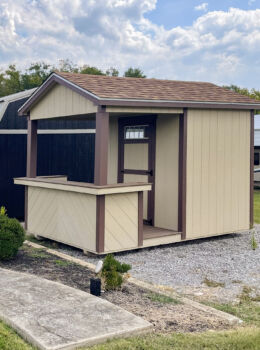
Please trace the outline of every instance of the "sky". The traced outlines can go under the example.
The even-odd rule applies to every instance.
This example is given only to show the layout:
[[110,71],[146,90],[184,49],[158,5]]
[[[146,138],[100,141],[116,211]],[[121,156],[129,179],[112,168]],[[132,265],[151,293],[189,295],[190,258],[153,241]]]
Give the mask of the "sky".
[[143,70],[147,77],[167,79],[201,81],[207,81],[222,85],[235,84],[242,87],[260,89],[260,0],[63,0],[0,0],[0,68],[5,69],[11,63],[23,70],[33,62],[43,61],[57,66],[62,59],[67,59],[79,65],[87,64],[96,66],[104,70],[110,67],[116,67],[122,74],[129,66],[138,67]]

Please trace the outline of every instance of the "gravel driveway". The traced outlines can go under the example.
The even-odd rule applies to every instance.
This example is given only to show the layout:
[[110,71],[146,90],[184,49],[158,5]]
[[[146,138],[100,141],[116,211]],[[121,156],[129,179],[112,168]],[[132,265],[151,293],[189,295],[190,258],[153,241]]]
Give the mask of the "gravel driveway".
[[[234,301],[241,292],[244,286],[248,286],[252,288],[252,292],[256,294],[260,293],[260,225],[257,225],[255,237],[258,243],[258,248],[252,251],[251,244],[251,233],[248,232],[204,239],[158,247],[116,254],[118,260],[132,265],[131,274],[135,277],[159,285],[165,285],[173,287],[176,291],[202,299],[223,302]],[[85,256],[81,251],[65,246],[57,250],[83,259],[90,262],[96,263],[100,258]],[[206,279],[213,282],[223,283],[223,285],[218,287],[213,287],[204,283]]]

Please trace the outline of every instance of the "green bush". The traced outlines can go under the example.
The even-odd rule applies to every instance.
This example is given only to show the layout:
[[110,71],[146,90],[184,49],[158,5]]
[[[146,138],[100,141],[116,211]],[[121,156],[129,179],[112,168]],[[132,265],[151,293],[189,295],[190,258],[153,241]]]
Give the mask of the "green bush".
[[118,261],[116,260],[112,254],[108,254],[105,259],[103,265],[101,275],[104,279],[105,285],[106,290],[112,290],[120,288],[123,282],[123,278],[122,274],[126,273],[131,269],[131,265],[126,264],[122,264]]
[[25,232],[23,228],[20,224],[18,220],[12,218],[8,218],[6,214],[1,214],[0,217],[0,260],[5,260],[10,259],[16,256],[18,250],[23,244],[25,237]]

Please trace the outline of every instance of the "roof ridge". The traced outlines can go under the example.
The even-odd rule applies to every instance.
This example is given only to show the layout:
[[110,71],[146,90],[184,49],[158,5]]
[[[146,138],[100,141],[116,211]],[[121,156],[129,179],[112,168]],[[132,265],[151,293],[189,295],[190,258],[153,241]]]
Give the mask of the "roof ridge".
[[147,80],[167,82],[176,82],[187,83],[204,84],[208,84],[216,86],[219,86],[211,82],[202,81],[182,80],[166,79],[152,78],[148,78],[128,77],[113,76],[94,74],[76,73],[70,72],[54,71],[55,74],[61,75],[65,74],[74,75],[84,76],[97,77],[97,78],[102,77],[106,79],[113,79],[128,80],[128,79],[140,81],[147,81]]

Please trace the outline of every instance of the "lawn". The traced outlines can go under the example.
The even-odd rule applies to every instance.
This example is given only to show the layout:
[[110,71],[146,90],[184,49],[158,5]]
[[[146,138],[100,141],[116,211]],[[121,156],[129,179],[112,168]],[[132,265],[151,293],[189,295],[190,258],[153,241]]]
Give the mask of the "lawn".
[[[210,332],[198,334],[189,334],[149,335],[110,341],[104,344],[84,349],[95,350],[170,350],[174,348],[176,350],[203,350],[258,350],[260,342],[260,333],[259,329],[253,327],[249,328],[247,327],[235,330],[222,332]],[[26,343],[12,330],[4,324],[0,322],[0,350],[34,350],[36,349]]]
[[260,190],[255,190],[254,193],[254,222],[258,224],[260,224]]

